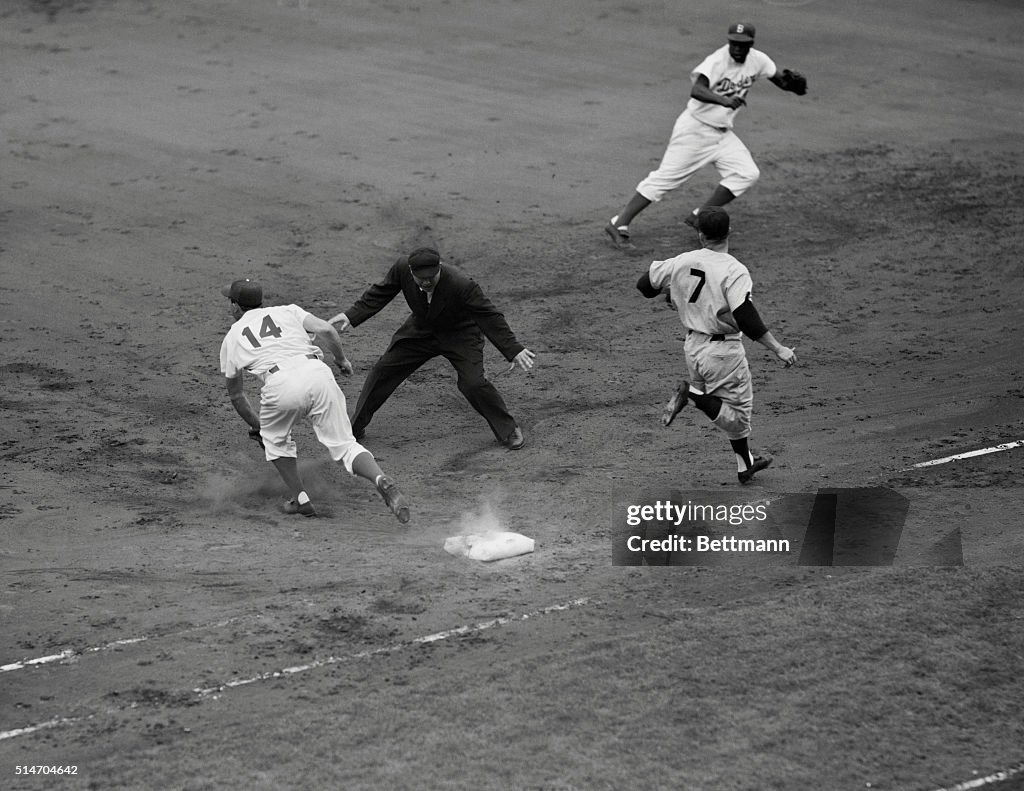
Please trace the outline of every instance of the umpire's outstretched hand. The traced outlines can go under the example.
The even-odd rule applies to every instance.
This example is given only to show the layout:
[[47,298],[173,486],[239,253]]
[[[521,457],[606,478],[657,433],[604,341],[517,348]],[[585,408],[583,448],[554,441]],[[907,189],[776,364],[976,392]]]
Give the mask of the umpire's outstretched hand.
[[528,349],[524,349],[513,358],[513,364],[518,365],[521,370],[528,371],[534,366],[534,360],[537,355]]

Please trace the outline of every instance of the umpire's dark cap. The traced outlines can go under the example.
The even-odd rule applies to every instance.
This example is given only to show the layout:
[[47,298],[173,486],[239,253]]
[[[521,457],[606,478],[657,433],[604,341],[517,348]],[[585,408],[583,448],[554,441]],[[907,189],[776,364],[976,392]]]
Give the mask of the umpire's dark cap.
[[261,284],[249,278],[236,280],[222,288],[221,293],[235,303],[244,308],[252,308],[259,307],[263,301],[263,290]]
[[719,240],[724,239],[728,236],[730,229],[730,219],[728,214],[723,208],[714,206],[700,208],[697,218],[698,229],[708,240]]
[[408,262],[411,270],[417,277],[424,278],[429,278],[434,276],[440,269],[440,258],[439,254],[435,249],[428,247],[421,247],[410,253],[408,257]]
[[755,26],[746,22],[738,22],[731,25],[728,30],[728,40],[733,42],[742,43],[753,43],[755,35]]

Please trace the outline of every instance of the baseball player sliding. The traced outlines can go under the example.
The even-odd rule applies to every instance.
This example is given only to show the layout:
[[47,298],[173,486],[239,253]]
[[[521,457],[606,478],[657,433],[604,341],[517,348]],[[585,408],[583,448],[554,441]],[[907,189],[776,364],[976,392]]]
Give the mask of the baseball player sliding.
[[[778,70],[772,59],[762,51],[753,48],[755,29],[751,23],[741,22],[729,26],[726,44],[705,58],[690,74],[692,85],[687,105],[677,119],[659,167],[642,180],[627,203],[605,226],[605,231],[617,247],[629,247],[630,223],[644,209],[684,183],[706,165],[713,164],[722,179],[703,206],[724,206],[750,189],[759,178],[760,172],[750,152],[733,130],[734,118],[755,81],[762,76],[783,90],[803,96],[807,90],[807,80],[802,74],[788,69]],[[696,229],[697,208],[686,219],[686,223]]]
[[[232,406],[251,428],[250,434],[265,450],[265,458],[274,465],[293,497],[284,506],[284,512],[312,517],[317,514],[298,472],[296,446],[291,431],[299,418],[309,418],[319,441],[327,448],[333,460],[342,462],[348,472],[372,482],[391,511],[403,523],[409,522],[410,510],[395,482],[384,474],[371,453],[355,440],[347,413],[346,400],[329,367],[322,360],[322,352],[311,340],[314,336],[325,344],[342,373],[348,375],[354,371],[342,348],[340,337],[332,325],[293,304],[263,308],[263,291],[260,283],[244,278],[224,287],[222,294],[230,299],[234,323],[220,345],[220,364]],[[262,383],[258,415],[243,391],[243,371],[255,375]]]
[[752,281],[748,269],[728,252],[729,216],[721,207],[704,207],[698,213],[698,236],[702,247],[664,261],[654,261],[636,285],[646,298],[658,297],[666,287],[686,329],[684,350],[689,379],[684,380],[666,406],[661,419],[667,427],[690,401],[725,433],[736,456],[738,480],[745,485],[772,462],[770,455],[753,456],[749,448],[753,395],[752,382],[741,333],[769,348],[788,368],[797,362],[795,351],[781,344],[766,327],[751,299]]

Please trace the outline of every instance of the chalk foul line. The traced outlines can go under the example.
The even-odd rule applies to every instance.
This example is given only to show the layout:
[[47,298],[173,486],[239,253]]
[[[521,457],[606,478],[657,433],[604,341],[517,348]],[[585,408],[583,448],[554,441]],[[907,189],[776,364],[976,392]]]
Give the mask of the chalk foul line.
[[[455,637],[483,632],[497,627],[583,606],[592,602],[587,598],[578,598],[567,602],[542,608],[515,616],[503,616],[472,625],[465,625],[377,648],[340,656],[332,656],[316,661],[259,674],[245,679],[239,679],[213,686],[196,688],[191,690],[198,700],[215,699],[228,690],[272,679],[280,679],[341,662],[358,660],[419,645],[433,643]],[[0,741],[72,724],[88,721],[101,714],[113,714],[136,707],[136,703],[124,707],[77,717],[58,717],[28,726],[0,732]],[[141,642],[149,638],[137,638],[130,642]],[[114,644],[90,650],[105,650]],[[42,657],[49,661],[58,661],[54,658]],[[27,663],[14,663],[22,666]]]
[[89,654],[104,652],[152,640],[183,635],[206,629],[220,628],[239,622],[262,617],[258,615],[253,616],[248,615],[225,619],[217,622],[199,625],[175,632],[171,632],[164,634],[121,639],[103,645],[90,647],[78,650],[68,648],[55,654],[23,660],[11,663],[0,665],[0,673],[10,672],[48,664],[72,661]]
[[1007,780],[1015,776],[1024,774],[1024,762],[1004,770],[998,771],[984,777],[981,777],[959,783],[953,786],[936,789],[936,791],[970,791]]
[[917,463],[907,470],[939,465],[955,461],[979,456],[1004,451],[1024,446],[1024,440],[1018,440],[982,449],[961,453],[938,459]]
[[546,607],[516,616],[508,616],[496,618],[473,625],[466,625],[382,647],[340,656],[331,656],[304,664],[266,672],[248,678],[232,680],[216,686],[194,689],[193,692],[200,697],[215,696],[223,691],[272,679],[276,679],[294,675],[337,663],[362,659],[399,650],[421,644],[433,643],[455,637],[482,632],[507,624],[579,607],[589,603],[588,598],[578,598],[565,603]]

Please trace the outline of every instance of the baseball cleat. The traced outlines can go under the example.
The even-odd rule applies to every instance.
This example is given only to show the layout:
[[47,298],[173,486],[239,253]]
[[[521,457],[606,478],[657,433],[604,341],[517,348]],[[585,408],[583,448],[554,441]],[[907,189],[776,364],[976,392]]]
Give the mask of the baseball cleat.
[[774,459],[768,455],[763,456],[757,456],[753,458],[753,464],[746,470],[738,473],[738,479],[741,484],[746,484],[750,482],[756,473],[768,467]]
[[624,248],[632,246],[629,240],[630,235],[627,226],[615,226],[612,222],[608,222],[605,227],[605,233],[610,237],[613,244],[618,248]]
[[684,381],[664,408],[662,416],[662,424],[667,427],[671,425],[675,418],[682,410],[686,406],[689,390],[689,383]]
[[311,500],[301,504],[294,499],[292,499],[283,504],[283,512],[290,515],[300,514],[306,517],[311,517],[316,516],[316,512]]
[[399,521],[404,524],[408,522],[410,518],[410,510],[403,496],[396,483],[384,475],[377,485],[377,489],[389,508]]

